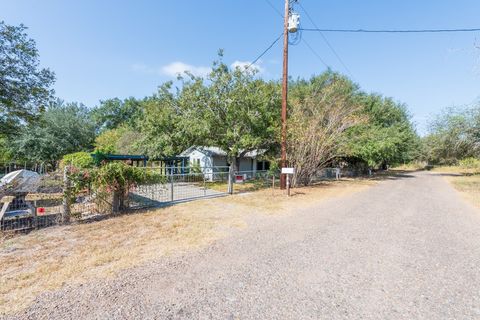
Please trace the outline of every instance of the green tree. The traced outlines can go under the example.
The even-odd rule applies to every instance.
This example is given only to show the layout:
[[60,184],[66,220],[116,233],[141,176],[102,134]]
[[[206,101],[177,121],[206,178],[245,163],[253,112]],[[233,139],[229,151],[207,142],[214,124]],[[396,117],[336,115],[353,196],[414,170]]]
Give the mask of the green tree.
[[114,129],[122,125],[134,126],[136,122],[141,115],[142,111],[142,103],[134,98],[130,97],[130,98],[123,100],[116,98],[101,101],[99,106],[96,107],[92,112],[92,117],[96,124],[99,130],[105,130]]
[[151,156],[169,156],[177,154],[192,145],[203,146],[215,146],[225,150],[233,171],[238,165],[239,158],[251,151],[258,149],[272,150],[278,143],[278,129],[280,114],[280,92],[278,82],[266,82],[255,77],[254,72],[237,69],[231,70],[221,60],[213,63],[212,71],[205,79],[188,74],[181,78],[182,86],[174,91],[171,83],[163,84],[155,96],[144,101],[144,116],[142,120],[142,131],[144,138],[141,145],[145,147],[146,153]]
[[23,159],[34,162],[40,162],[47,161],[53,164],[57,161],[61,159],[63,155],[80,151],[91,150],[95,136],[95,127],[90,117],[88,109],[85,106],[74,103],[64,103],[59,100],[50,105],[41,115],[38,122],[24,127],[17,138],[12,143],[13,145],[12,150],[16,159]]
[[350,129],[346,138],[346,142],[344,152],[347,157],[356,158],[364,162],[371,167],[380,167],[384,168],[388,165],[392,165],[404,162],[408,162],[412,160],[418,148],[419,141],[407,110],[403,104],[397,103],[391,99],[374,94],[361,94],[358,99],[359,102],[362,106],[362,113],[369,119],[363,124]]
[[84,169],[93,168],[95,164],[95,162],[90,152],[86,152],[82,151],[81,152],[77,152],[64,155],[61,162],[61,166],[62,168],[68,165],[71,165],[78,169]]
[[178,103],[178,89],[176,93],[172,93],[172,82],[167,82],[159,87],[158,91],[155,95],[144,100],[143,105],[144,114],[141,121],[141,129],[142,136],[139,151],[152,157],[156,158],[172,156],[176,155],[190,146],[194,139],[191,138],[191,130],[185,130],[184,119]]
[[9,135],[17,131],[23,122],[31,122],[35,119],[42,107],[45,107],[53,96],[53,91],[50,86],[54,83],[54,75],[49,69],[41,69],[39,66],[39,54],[36,48],[35,41],[29,38],[25,31],[27,29],[24,25],[16,26],[10,26],[0,20],[0,135]]
[[312,77],[309,81],[299,80],[292,83],[289,102],[288,143],[288,157],[289,165],[296,168],[293,184],[309,185],[321,169],[329,165],[342,155],[342,147],[348,129],[357,126],[365,120],[360,113],[361,107],[357,100],[358,92],[358,87],[347,78],[336,73],[329,71],[318,76]]
[[456,164],[459,160],[470,157],[480,157],[480,106],[476,106],[469,109],[450,108],[446,109],[432,120],[429,127],[429,134],[423,138],[423,148],[424,150],[423,159],[433,164]]
[[134,154],[143,153],[143,149],[140,145],[142,134],[137,130],[125,125],[122,125],[116,128],[107,130],[104,131],[95,138],[95,149],[103,153],[108,154]]
[[9,140],[6,138],[0,138],[0,164],[4,164],[11,161],[13,157],[12,156],[12,151],[9,147]]
[[255,72],[238,68],[231,70],[221,60],[213,63],[212,71],[205,80],[192,76],[189,81],[183,82],[183,89],[178,98],[178,106],[181,111],[182,129],[192,140],[194,144],[202,146],[206,145],[219,147],[227,153],[227,158],[232,165],[231,171],[238,167],[240,158],[250,151],[263,149],[271,150],[278,145],[278,139],[281,97],[278,83],[265,81],[255,77]]

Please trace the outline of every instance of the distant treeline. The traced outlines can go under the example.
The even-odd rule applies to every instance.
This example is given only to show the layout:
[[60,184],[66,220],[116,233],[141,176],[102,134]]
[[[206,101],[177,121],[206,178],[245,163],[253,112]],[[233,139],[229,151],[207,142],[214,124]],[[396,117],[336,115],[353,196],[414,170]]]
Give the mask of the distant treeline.
[[422,144],[420,150],[419,159],[435,165],[454,165],[458,164],[460,160],[471,158],[480,158],[480,104],[469,107],[461,108],[448,108],[434,118],[430,123],[428,135],[421,140]]

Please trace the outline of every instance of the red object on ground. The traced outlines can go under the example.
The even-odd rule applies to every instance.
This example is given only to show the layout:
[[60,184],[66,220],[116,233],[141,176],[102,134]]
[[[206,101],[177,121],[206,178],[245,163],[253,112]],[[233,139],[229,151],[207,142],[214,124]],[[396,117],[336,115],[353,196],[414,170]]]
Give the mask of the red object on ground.
[[235,181],[236,183],[240,183],[244,182],[244,178],[243,175],[236,175],[235,177]]
[[38,208],[37,209],[37,215],[43,215],[47,212],[46,211],[44,207],[40,207]]

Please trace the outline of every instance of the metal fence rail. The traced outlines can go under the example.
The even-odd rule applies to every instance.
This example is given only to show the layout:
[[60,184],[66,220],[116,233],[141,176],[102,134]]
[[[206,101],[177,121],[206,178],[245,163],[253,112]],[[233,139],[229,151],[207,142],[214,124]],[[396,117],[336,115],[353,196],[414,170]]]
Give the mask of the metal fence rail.
[[56,225],[58,224],[58,214],[50,214],[43,216],[28,216],[24,217],[20,216],[10,218],[6,218],[2,219],[0,226],[2,231],[17,231],[15,232],[24,231],[31,231],[29,230],[44,228]]
[[[120,210],[125,210],[163,206],[173,203],[205,198],[223,196],[233,193],[241,193],[279,186],[279,173],[268,171],[235,171],[230,179],[229,167],[182,168],[182,170],[165,168],[146,167],[141,169],[155,178],[146,180],[150,182],[132,186],[124,196],[126,201]],[[69,216],[72,221],[83,221],[91,219],[101,219],[110,215],[119,213],[112,209],[114,201],[112,192],[92,190],[88,187],[78,192],[69,202],[68,206],[65,205],[65,193],[62,187],[61,177],[56,177],[44,186],[40,186],[41,193],[33,193],[18,194],[10,198],[8,207],[0,222],[0,230],[4,231],[13,230],[29,230],[46,227],[58,224],[65,215],[65,208],[69,208]],[[339,170],[335,168],[325,168],[318,172],[314,180],[335,179]],[[342,176],[351,176],[357,173],[340,171]]]
[[[227,192],[228,172],[214,168],[202,168],[205,172],[193,172],[181,174],[171,174],[163,176],[163,179],[159,179],[161,182],[150,184],[141,184],[133,187],[129,194],[130,200],[130,206],[134,208],[137,207],[160,206],[168,203],[215,196],[225,195]],[[147,168],[147,170],[156,170],[153,168]]]
[[62,212],[62,202],[58,195],[44,195],[40,196],[39,194],[21,194],[16,196],[12,196],[10,201],[3,204],[5,210],[3,210],[3,216],[0,222],[0,229],[3,231],[25,231],[52,226],[58,223],[59,214]]

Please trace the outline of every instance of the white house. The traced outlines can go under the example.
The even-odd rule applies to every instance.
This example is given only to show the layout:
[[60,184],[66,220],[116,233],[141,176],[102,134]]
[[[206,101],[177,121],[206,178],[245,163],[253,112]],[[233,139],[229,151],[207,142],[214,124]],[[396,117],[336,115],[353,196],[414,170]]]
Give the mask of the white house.
[[[228,171],[229,164],[227,159],[227,155],[225,151],[217,147],[193,146],[183,152],[178,156],[183,157],[188,157],[191,165],[199,166],[204,174],[211,174],[214,172]],[[239,174],[248,174],[248,176],[253,176],[258,171],[268,170],[270,166],[270,162],[258,158],[265,152],[263,151],[253,151],[245,154],[240,160],[238,171]]]

